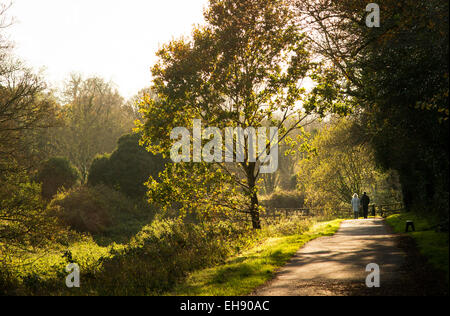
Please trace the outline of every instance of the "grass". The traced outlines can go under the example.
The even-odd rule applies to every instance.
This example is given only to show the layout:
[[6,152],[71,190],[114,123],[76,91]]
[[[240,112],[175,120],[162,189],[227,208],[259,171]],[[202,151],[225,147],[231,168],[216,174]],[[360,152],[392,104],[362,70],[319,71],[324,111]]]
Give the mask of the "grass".
[[414,221],[416,232],[408,232],[407,234],[412,237],[415,241],[421,254],[425,256],[430,264],[436,269],[445,273],[447,282],[448,284],[449,278],[449,234],[445,232],[437,232],[431,228],[433,225],[429,220],[420,215],[412,213],[403,213],[389,216],[386,220],[396,233],[405,233],[406,220],[410,220]]
[[62,271],[69,262],[62,256],[66,251],[70,251],[73,259],[79,265],[82,270],[93,270],[93,267],[97,266],[98,259],[109,256],[109,248],[100,246],[91,239],[89,238],[84,238],[86,239],[75,242],[68,247],[56,246],[47,252],[31,254],[23,258],[14,258],[13,265],[15,272],[20,276],[26,278],[37,276],[43,280],[54,278]]
[[[182,223],[170,226],[155,223],[140,232],[142,238],[134,237],[139,241],[122,244],[113,243],[105,247],[93,236],[72,233],[64,244],[56,244],[43,251],[14,259],[3,278],[8,286],[4,291],[13,295],[123,295],[127,293],[135,295],[246,295],[273,277],[277,269],[285,264],[299,248],[314,238],[335,234],[341,221],[317,222],[317,220],[288,217],[265,223],[263,230],[258,232],[249,231],[243,232],[227,226],[211,230],[215,235],[206,234],[212,239],[204,244],[198,242],[204,238],[203,230],[198,228],[189,234]],[[63,281],[67,275],[65,267],[70,260],[62,255],[69,250],[72,258],[80,266],[83,285],[81,289],[67,289]],[[122,233],[128,236],[129,231],[121,225],[101,240],[107,244],[109,238]],[[183,254],[170,250],[176,246]],[[150,256],[146,253],[157,253],[157,256]],[[222,241],[218,243],[212,242],[218,238]],[[2,276],[0,272],[0,288],[2,283]]]
[[259,286],[272,279],[277,269],[285,265],[298,249],[311,240],[323,236],[329,236],[334,234],[339,228],[342,219],[332,221],[317,223],[312,226],[307,232],[295,235],[265,239],[261,244],[256,247],[251,249],[244,253],[228,260],[225,264],[210,268],[197,271],[193,273],[182,283],[177,285],[174,290],[166,295],[189,296],[235,296],[246,295],[250,293]]

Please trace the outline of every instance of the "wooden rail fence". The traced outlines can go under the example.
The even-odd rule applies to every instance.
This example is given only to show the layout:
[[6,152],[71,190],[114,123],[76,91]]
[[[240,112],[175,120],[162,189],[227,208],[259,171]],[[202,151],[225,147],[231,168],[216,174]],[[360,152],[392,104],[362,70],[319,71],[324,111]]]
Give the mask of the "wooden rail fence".
[[[307,217],[310,216],[323,215],[324,213],[323,209],[303,208],[266,208],[266,212],[260,215],[263,218],[271,219],[276,219],[285,216],[285,217],[296,216],[303,216]],[[369,204],[369,216],[377,216],[386,217],[391,215],[400,213],[404,208],[403,203],[394,203],[390,204]],[[343,218],[353,218],[353,212],[351,207],[340,207],[335,209],[334,209],[330,215]]]

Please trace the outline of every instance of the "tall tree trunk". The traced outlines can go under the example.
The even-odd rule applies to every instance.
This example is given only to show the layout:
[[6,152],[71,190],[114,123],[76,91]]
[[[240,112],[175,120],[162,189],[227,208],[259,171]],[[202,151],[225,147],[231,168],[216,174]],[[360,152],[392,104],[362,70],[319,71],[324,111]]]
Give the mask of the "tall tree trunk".
[[249,189],[250,199],[250,207],[249,211],[251,216],[252,224],[253,229],[261,229],[261,226],[259,210],[259,203],[257,195],[256,184],[255,170],[256,164],[254,163],[249,163],[248,165],[247,172],[247,176]]
[[259,212],[259,205],[256,191],[253,192],[251,199],[251,205],[250,212],[252,221],[252,225],[253,229],[261,229],[260,215]]

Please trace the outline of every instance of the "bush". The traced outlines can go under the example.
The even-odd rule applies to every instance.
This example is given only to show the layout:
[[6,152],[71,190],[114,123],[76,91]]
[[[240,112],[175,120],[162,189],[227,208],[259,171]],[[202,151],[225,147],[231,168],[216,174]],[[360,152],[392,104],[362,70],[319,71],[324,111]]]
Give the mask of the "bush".
[[247,230],[227,223],[205,224],[187,224],[180,220],[168,219],[164,220],[156,220],[151,224],[145,227],[132,241],[129,247],[113,253],[113,257],[103,262],[102,271],[96,277],[95,283],[98,287],[95,291],[102,295],[145,295],[160,294],[170,289],[189,272],[223,262],[230,254],[234,254],[246,244],[245,236],[249,236]]
[[37,248],[45,245],[58,235],[59,231],[56,218],[50,215],[46,210],[46,205],[41,196],[41,187],[38,183],[31,182],[25,172],[19,172],[17,173],[0,173],[0,264],[2,261],[3,257],[8,257],[9,253],[4,250],[3,246],[5,246],[13,252],[21,253],[26,250],[31,251]]
[[151,221],[155,213],[150,205],[129,198],[120,192],[114,190],[104,185],[98,185],[94,187],[88,186],[81,186],[66,192],[59,193],[50,203],[48,208],[60,218],[64,224],[80,232],[87,232],[96,235],[96,238],[105,237],[102,244],[113,241],[122,243],[126,242],[140,230],[145,225]]
[[312,224],[313,220],[309,217],[306,218],[301,216],[292,216],[288,217],[282,217],[272,222],[269,221],[263,228],[263,235],[270,237],[278,237],[296,235],[302,234],[306,232]]
[[69,189],[75,185],[80,177],[78,170],[65,158],[56,157],[45,161],[39,170],[36,178],[38,183],[42,183],[42,195],[45,199],[49,200],[62,188]]
[[262,198],[262,204],[269,208],[300,208],[304,206],[304,197],[303,193],[296,191],[276,191],[270,195]]
[[81,186],[74,189],[57,195],[49,204],[49,209],[57,214],[57,215],[63,222],[63,223],[80,232],[100,233],[110,226],[112,222],[106,204],[102,202],[99,192],[96,188],[90,188],[85,186]]
[[132,198],[139,198],[144,196],[147,190],[143,183],[147,181],[151,175],[156,180],[159,174],[164,168],[165,161],[161,156],[152,154],[146,151],[145,148],[139,145],[140,134],[130,134],[121,137],[118,142],[118,148],[111,154],[99,156],[94,160],[89,171],[88,184],[92,186],[103,184],[121,192]]
[[88,181],[89,186],[95,186],[100,184],[107,185],[113,187],[110,184],[114,176],[114,172],[110,160],[111,154],[102,154],[104,155],[99,155],[95,157],[94,161],[93,161],[89,170]]

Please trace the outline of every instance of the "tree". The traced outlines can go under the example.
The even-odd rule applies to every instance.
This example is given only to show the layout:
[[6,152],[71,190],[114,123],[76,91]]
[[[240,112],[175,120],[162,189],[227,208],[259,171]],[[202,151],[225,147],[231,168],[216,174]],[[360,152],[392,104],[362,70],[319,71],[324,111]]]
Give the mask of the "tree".
[[138,120],[143,118],[141,113],[140,111],[140,107],[139,105],[142,99],[147,95],[151,98],[153,99],[157,97],[151,88],[142,88],[137,94],[133,96],[126,102],[125,107],[129,114],[134,120]]
[[55,144],[57,154],[66,157],[79,169],[83,184],[87,179],[89,167],[96,155],[114,150],[118,138],[124,134],[131,131],[133,124],[133,118],[124,106],[124,101],[112,84],[107,82],[100,78],[95,77],[84,79],[79,75],[73,74],[64,89],[62,101],[63,105],[62,112],[64,126],[55,131],[50,142]]
[[321,209],[333,212],[340,207],[348,207],[354,193],[360,196],[365,190],[372,198],[372,202],[379,203],[397,202],[401,195],[390,179],[394,179],[394,174],[382,172],[376,168],[373,151],[370,145],[361,141],[361,137],[357,137],[359,126],[350,118],[340,118],[324,125],[318,134],[312,139],[311,152],[299,162],[298,172],[299,189],[306,194],[307,203],[315,209]]
[[[302,79],[314,68],[309,58],[306,41],[295,22],[295,17],[288,3],[283,0],[248,0],[244,1],[230,0],[223,1],[211,0],[205,15],[206,25],[194,28],[191,39],[175,40],[163,46],[158,52],[159,61],[152,69],[154,79],[152,89],[158,96],[157,101],[146,96],[141,103],[145,120],[139,126],[148,150],[168,155],[172,143],[170,136],[172,129],[179,126],[192,126],[194,119],[200,119],[202,124],[223,129],[228,127],[257,128],[265,126],[279,127],[279,142],[292,131],[300,127],[309,116],[297,105],[305,91],[301,86]],[[160,200],[169,205],[174,198],[181,203],[183,209],[207,213],[222,212],[244,212],[252,217],[252,226],[257,229],[261,227],[259,216],[260,211],[257,194],[260,164],[252,161],[246,153],[243,163],[231,163],[217,162],[213,164],[191,163],[178,163],[170,165],[164,174],[168,179],[159,183],[149,180],[149,196],[152,201]],[[264,148],[260,148],[259,153],[266,152]],[[233,147],[233,158],[237,154]],[[274,142],[266,147],[275,146]]]
[[80,175],[78,171],[66,158],[54,157],[44,162],[38,172],[37,177],[37,182],[42,183],[42,195],[45,199],[50,200],[61,188],[68,189],[74,186],[79,179]]
[[40,130],[54,125],[57,105],[52,97],[46,90],[46,84],[41,78],[19,60],[13,56],[11,44],[3,38],[1,31],[10,24],[4,24],[7,7],[1,4],[0,9],[0,172],[12,172],[18,168],[27,169],[36,164],[35,158],[40,151],[36,144],[33,134]]
[[103,184],[111,188],[116,189],[130,197],[137,198],[141,198],[145,196],[146,188],[144,184],[150,176],[157,179],[159,172],[164,171],[164,165],[166,161],[159,155],[154,155],[146,151],[139,143],[141,136],[140,134],[130,134],[122,136],[119,140],[117,149],[112,153],[96,157],[93,162],[89,171],[88,184],[92,186]]
[[299,153],[297,152],[291,152],[291,144],[287,145],[282,142],[279,147],[279,169],[275,172],[261,175],[262,185],[263,183],[264,194],[270,194],[278,188],[282,190],[295,190],[296,186],[295,166],[298,159]]
[[45,205],[40,196],[40,186],[30,180],[30,173],[35,170],[36,165],[42,152],[36,142],[35,134],[53,125],[57,105],[46,89],[46,84],[42,79],[20,61],[13,56],[11,44],[3,37],[3,30],[11,24],[7,21],[6,13],[9,6],[0,3],[0,255],[2,264],[14,250],[16,258],[23,252],[32,250],[43,246],[58,236],[58,226],[56,220],[45,211]]
[[378,3],[382,9],[382,18],[380,28],[369,28],[365,23],[365,1],[337,1],[309,0],[296,3],[305,22],[309,25],[311,38],[316,52],[330,63],[346,82],[337,89],[354,100],[361,126],[375,151],[375,157],[379,165],[386,169],[395,169],[399,174],[406,208],[432,212],[448,218],[448,164],[449,158],[448,131],[448,43],[448,2],[439,0],[427,1],[404,0],[400,1],[385,0]]

